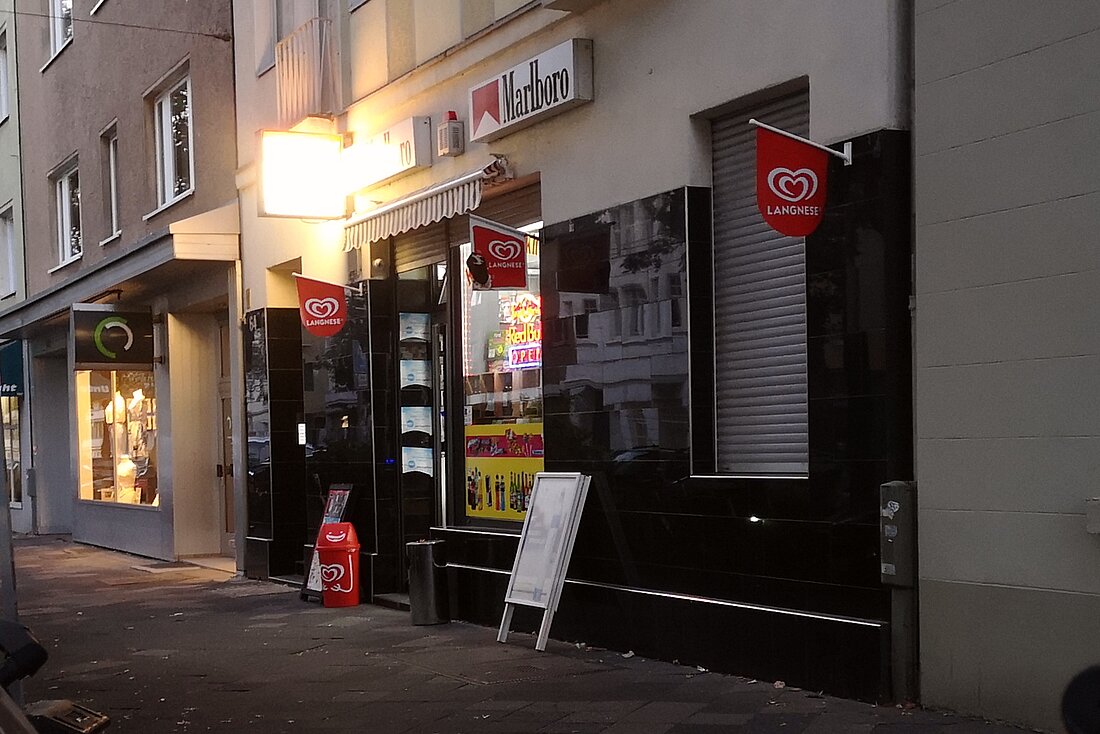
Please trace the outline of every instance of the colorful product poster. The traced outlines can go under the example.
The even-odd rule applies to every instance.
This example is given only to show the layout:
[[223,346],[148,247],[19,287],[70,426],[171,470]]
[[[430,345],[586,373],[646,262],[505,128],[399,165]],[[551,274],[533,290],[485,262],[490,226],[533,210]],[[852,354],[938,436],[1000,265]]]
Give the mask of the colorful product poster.
[[402,473],[420,472],[429,476],[433,476],[434,458],[433,450],[429,448],[402,447]]
[[399,366],[400,372],[400,387],[405,387],[415,385],[430,387],[431,383],[430,378],[431,361],[409,360],[400,360]]
[[416,432],[420,432],[432,435],[432,424],[431,420],[432,408],[429,406],[403,406],[401,409],[401,433]]
[[470,517],[503,520],[523,520],[529,503],[535,475],[544,469],[543,425],[539,423],[465,426],[465,476],[466,514]]

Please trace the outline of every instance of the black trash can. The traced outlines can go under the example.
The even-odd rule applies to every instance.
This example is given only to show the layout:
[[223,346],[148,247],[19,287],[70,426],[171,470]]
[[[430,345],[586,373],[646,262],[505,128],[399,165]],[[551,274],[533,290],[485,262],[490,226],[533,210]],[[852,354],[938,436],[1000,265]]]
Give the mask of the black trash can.
[[445,551],[445,540],[423,540],[406,543],[409,566],[409,601],[413,625],[429,625],[450,622]]

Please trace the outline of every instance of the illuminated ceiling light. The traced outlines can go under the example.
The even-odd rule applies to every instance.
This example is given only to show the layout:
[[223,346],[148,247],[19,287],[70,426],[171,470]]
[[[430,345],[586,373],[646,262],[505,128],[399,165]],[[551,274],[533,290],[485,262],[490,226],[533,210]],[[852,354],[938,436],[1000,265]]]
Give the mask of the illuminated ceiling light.
[[343,135],[264,130],[260,134],[260,173],[259,216],[288,217],[319,220],[344,218],[346,214],[346,199],[341,164]]

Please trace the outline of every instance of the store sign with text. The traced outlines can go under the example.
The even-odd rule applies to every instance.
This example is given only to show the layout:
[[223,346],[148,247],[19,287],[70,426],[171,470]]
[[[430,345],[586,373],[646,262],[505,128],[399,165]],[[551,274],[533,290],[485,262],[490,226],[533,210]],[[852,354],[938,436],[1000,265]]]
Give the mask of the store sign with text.
[[356,142],[344,150],[343,161],[349,190],[354,191],[373,186],[400,175],[431,166],[432,131],[430,117],[418,116],[405,119],[368,139]]
[[73,304],[71,312],[71,324],[76,370],[94,369],[150,369],[154,360],[154,345],[152,313],[147,310],[121,310],[101,304]]
[[468,94],[472,142],[490,141],[593,99],[592,52],[592,40],[574,38],[504,71],[498,75],[471,88]]
[[527,292],[518,296],[512,307],[511,323],[506,332],[506,369],[527,369],[540,367],[542,362],[541,304],[538,297]]
[[302,324],[313,335],[323,337],[333,336],[342,330],[347,320],[347,305],[344,286],[298,276],[295,278],[299,302],[299,311]]
[[757,128],[757,194],[759,210],[769,226],[784,235],[803,238],[816,230],[822,218],[825,206],[828,163],[828,155],[822,150],[763,128]]
[[472,254],[466,259],[473,290],[503,290],[525,289],[527,285],[527,235],[521,231],[471,215],[470,220],[470,238],[472,245]]

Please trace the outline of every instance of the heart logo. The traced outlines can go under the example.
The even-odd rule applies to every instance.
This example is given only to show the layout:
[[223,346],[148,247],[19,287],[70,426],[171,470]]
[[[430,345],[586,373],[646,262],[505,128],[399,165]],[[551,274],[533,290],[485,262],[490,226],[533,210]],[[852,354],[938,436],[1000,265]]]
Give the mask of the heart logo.
[[331,585],[342,578],[345,573],[344,565],[338,564],[325,565],[321,564],[321,576],[324,583]]
[[311,316],[322,319],[330,317],[337,313],[339,309],[339,305],[336,299],[332,297],[307,299],[303,305],[304,310]]
[[816,174],[808,168],[801,168],[794,171],[781,167],[773,169],[768,175],[767,182],[769,187],[774,194],[785,201],[796,203],[810,198],[816,193],[818,186],[818,180]]
[[518,258],[522,251],[521,245],[517,242],[513,241],[506,241],[494,240],[488,244],[487,248],[490,254],[495,258],[502,261],[510,261]]

